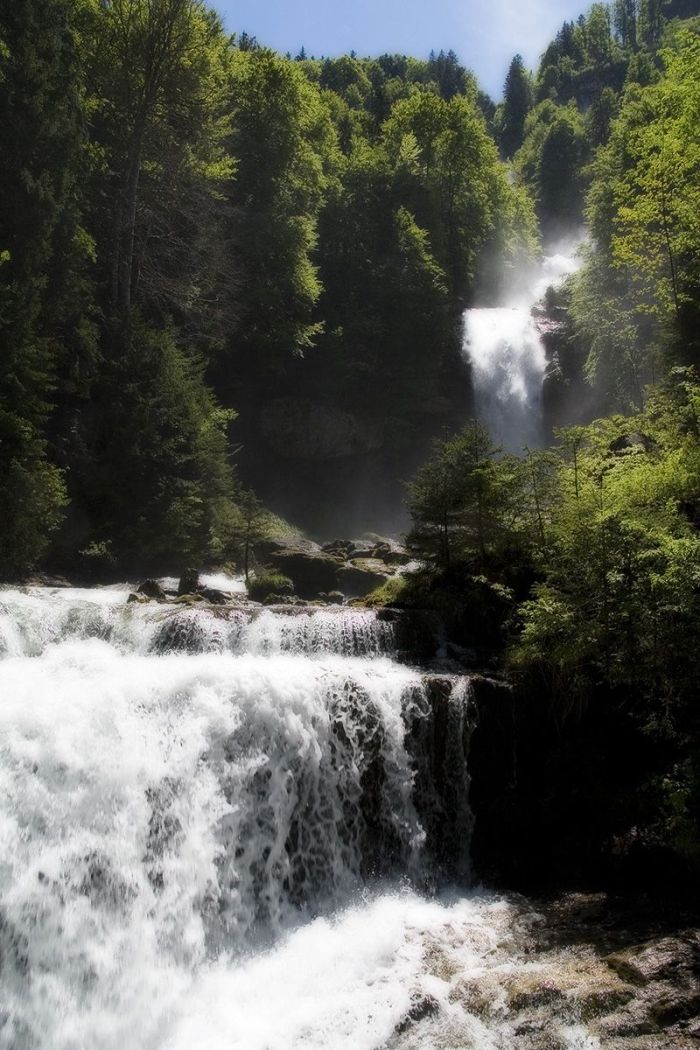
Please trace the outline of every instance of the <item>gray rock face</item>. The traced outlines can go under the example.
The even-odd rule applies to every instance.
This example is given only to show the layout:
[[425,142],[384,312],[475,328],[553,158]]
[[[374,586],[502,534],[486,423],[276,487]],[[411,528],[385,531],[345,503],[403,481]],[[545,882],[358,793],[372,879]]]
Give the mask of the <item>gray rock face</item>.
[[323,461],[364,454],[381,449],[384,443],[384,423],[380,420],[368,422],[338,409],[295,398],[279,398],[268,403],[261,412],[260,427],[264,439],[277,454],[287,459],[295,459]]
[[193,594],[199,590],[199,573],[193,569],[186,569],[181,575],[178,586],[178,595]]
[[295,593],[305,599],[321,598],[332,603],[341,603],[345,597],[363,598],[393,575],[398,566],[408,563],[410,557],[404,549],[392,541],[374,542],[337,539],[323,546],[307,540],[283,541],[264,541],[256,546],[256,557],[271,570],[281,572],[293,581]]
[[139,586],[137,593],[149,599],[164,602],[168,599],[165,591],[161,585],[156,580],[148,579]]
[[391,572],[383,561],[372,558],[356,558],[339,569],[338,578],[340,589],[350,597],[362,598],[390,578]]
[[281,572],[292,580],[296,594],[305,599],[315,598],[322,592],[329,592],[338,589],[338,571],[342,565],[342,560],[325,552],[316,544],[306,541],[301,541],[289,546],[279,545],[267,555],[266,560],[272,570]]

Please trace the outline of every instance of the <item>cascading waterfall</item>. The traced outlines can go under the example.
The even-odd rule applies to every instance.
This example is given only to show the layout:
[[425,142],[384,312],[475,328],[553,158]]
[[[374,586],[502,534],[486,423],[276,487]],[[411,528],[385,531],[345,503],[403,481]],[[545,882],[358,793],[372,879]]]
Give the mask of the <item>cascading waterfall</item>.
[[[405,1005],[395,976],[378,992],[379,1029],[346,1044],[348,1016],[320,1043],[319,1019],[309,1014],[295,1036],[293,1016],[285,1040],[276,1042],[271,1018],[249,1016],[267,981],[285,952],[292,961],[305,938],[320,938],[330,966],[340,950],[334,930],[361,922],[360,893],[374,894],[375,922],[384,923],[380,894],[404,880],[403,898],[385,897],[392,931],[366,932],[373,946],[363,949],[369,969],[385,970],[384,952],[400,951],[412,897],[445,873],[464,878],[470,825],[466,757],[471,723],[468,681],[423,675],[392,660],[392,625],[363,610],[304,609],[296,615],[252,608],[199,609],[126,603],[128,589],[60,590],[0,590],[0,1045],[17,1050],[222,1047],[373,1046]],[[203,1019],[198,1037],[192,1033],[193,1018],[220,983],[230,985],[216,1023]],[[356,1004],[358,1033],[367,1022],[368,991]]]
[[544,1017],[538,991],[531,1003],[521,989],[546,987],[559,970],[558,956],[533,961],[528,931],[537,920],[521,903],[466,890],[470,826],[467,754],[473,722],[470,679],[429,674],[401,665],[394,657],[394,625],[365,609],[186,608],[175,604],[127,604],[128,587],[103,590],[0,589],[0,1047],[4,1050],[398,1050],[536,1050],[598,1050],[601,1044],[581,1020],[585,1012],[575,995],[560,995],[553,1015]]
[[549,287],[558,287],[567,276],[575,272],[579,265],[576,255],[579,242],[545,257],[539,271],[525,277],[511,290],[503,304],[497,307],[466,310],[464,317],[464,354],[471,366],[477,416],[488,428],[495,442],[509,451],[520,453],[524,446],[539,447],[543,440],[541,400],[543,383],[547,362],[544,347],[532,313],[533,306],[542,298]]

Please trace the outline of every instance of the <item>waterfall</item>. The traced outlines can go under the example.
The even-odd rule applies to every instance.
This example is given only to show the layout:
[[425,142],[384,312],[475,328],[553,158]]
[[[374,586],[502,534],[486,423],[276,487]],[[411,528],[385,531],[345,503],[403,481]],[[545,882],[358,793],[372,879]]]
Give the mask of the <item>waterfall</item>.
[[[469,680],[427,675],[395,662],[392,626],[365,609],[191,609],[175,606],[127,604],[128,589],[0,589],[0,1046],[14,1050],[149,1050],[240,1047],[250,1050],[312,1046],[379,1046],[384,1026],[397,1022],[404,1006],[398,957],[415,968],[420,943],[407,948],[412,911],[443,877],[465,880],[470,823],[466,758],[471,727]],[[304,966],[311,966],[330,998],[303,1016],[292,1006],[285,1039],[264,1003],[269,979],[299,990]],[[340,931],[346,930],[358,956],[344,960]],[[362,992],[362,965],[376,975]],[[358,995],[349,1010],[345,981]]]
[[544,295],[549,287],[557,287],[580,266],[576,254],[580,240],[545,257],[540,269],[523,277],[511,290],[501,305],[490,308],[477,308],[465,311],[463,352],[471,367],[477,417],[488,427],[494,441],[508,451],[520,453],[524,446],[539,447],[543,441],[541,398],[543,382],[547,363],[544,346],[531,309]]

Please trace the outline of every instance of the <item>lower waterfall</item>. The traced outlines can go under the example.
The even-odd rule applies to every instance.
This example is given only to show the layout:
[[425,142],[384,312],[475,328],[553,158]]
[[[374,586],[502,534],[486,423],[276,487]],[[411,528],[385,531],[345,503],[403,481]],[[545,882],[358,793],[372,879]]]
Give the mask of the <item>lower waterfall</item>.
[[[208,612],[126,604],[126,591],[0,591],[0,743],[0,870],[3,888],[0,939],[4,993],[0,1010],[0,1036],[7,1046],[50,1048],[187,1045],[177,1035],[176,1016],[190,982],[214,965],[220,978],[234,960],[267,949],[302,926],[352,904],[385,882],[423,891],[448,870],[457,878],[466,874],[469,821],[466,758],[470,725],[468,681],[433,682],[389,659],[390,637],[373,612],[345,610],[293,616],[262,609],[252,618],[237,610]],[[235,963],[236,983],[255,965]],[[306,937],[330,937],[327,923]]]
[[[86,590],[0,589],[0,1046],[5,1050],[400,1050],[506,1050],[521,1045],[521,983],[552,980],[527,947],[535,918],[522,903],[469,889],[468,753],[474,718],[470,679],[422,672],[397,662],[392,625],[370,610],[221,608],[128,604],[128,587]],[[563,999],[556,1020],[547,1019],[548,1047],[587,1050],[600,1046],[581,1022],[578,1001]],[[511,994],[517,1015],[503,1011]]]

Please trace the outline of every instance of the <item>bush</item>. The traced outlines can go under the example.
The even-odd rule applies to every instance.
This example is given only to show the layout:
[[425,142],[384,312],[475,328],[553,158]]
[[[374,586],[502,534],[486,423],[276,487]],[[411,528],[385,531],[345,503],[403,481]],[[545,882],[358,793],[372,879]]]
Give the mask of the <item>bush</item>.
[[373,607],[400,605],[407,599],[410,588],[410,582],[405,575],[398,575],[388,579],[369,594],[365,600],[364,604]]
[[279,572],[273,571],[268,571],[260,574],[250,580],[248,584],[248,594],[252,600],[261,602],[272,595],[291,595],[294,591],[294,587],[290,578]]

